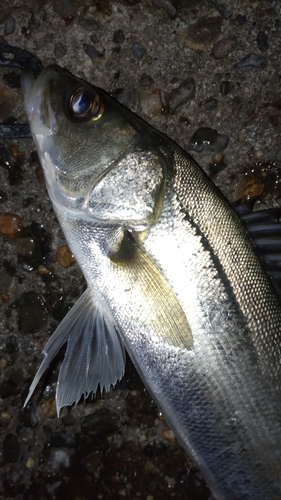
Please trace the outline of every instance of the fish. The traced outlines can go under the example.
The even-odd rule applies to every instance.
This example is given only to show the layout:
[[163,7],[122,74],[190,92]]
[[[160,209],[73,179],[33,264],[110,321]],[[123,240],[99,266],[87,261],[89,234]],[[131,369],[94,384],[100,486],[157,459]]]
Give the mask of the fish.
[[216,500],[281,500],[281,305],[278,290],[260,258],[248,233],[234,209],[194,160],[180,147],[116,101],[108,94],[56,65],[45,67],[37,78],[27,71],[22,73],[22,86],[27,116],[43,170],[49,196],[69,246],[87,280],[87,288],[50,338],[43,351],[44,358],[34,378],[25,405],[29,401],[42,375],[62,346],[67,344],[56,387],[56,402],[58,415],[63,406],[75,403],[99,389],[108,391],[123,376],[127,351],[149,392],[185,450],[199,466]]

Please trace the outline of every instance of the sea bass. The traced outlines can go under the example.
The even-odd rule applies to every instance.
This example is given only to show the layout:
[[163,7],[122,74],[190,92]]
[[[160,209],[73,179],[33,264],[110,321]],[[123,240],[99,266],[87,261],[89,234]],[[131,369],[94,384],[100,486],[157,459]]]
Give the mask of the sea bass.
[[281,500],[281,305],[277,292],[254,250],[248,234],[231,206],[200,168],[181,148],[118,103],[103,91],[77,78],[58,66],[44,68],[37,80],[27,72],[23,74],[22,83],[27,114],[45,176],[48,192],[68,243],[85,276],[88,288],[59,326],[43,350],[44,358],[30,389],[28,401],[44,371],[64,343],[68,345],[59,376],[56,395],[57,410],[95,392],[98,386],[107,390],[123,375],[126,349],[148,389],[184,448],[200,467],[216,500]]

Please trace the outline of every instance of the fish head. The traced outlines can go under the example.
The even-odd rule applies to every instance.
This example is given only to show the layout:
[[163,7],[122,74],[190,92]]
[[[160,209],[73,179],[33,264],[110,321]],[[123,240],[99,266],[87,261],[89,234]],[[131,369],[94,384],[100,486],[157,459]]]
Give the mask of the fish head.
[[45,177],[48,191],[55,208],[78,212],[83,216],[114,223],[119,222],[143,229],[155,221],[158,216],[162,205],[165,182],[166,159],[161,151],[156,151],[153,141],[153,129],[99,88],[93,86],[56,65],[52,65],[44,69],[36,80],[31,73],[23,72],[22,82],[26,111]]

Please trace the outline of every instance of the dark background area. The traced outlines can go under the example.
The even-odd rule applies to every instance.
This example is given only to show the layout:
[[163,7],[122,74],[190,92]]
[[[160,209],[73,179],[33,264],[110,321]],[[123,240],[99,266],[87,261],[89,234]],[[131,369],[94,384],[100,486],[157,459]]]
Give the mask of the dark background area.
[[[280,173],[281,151],[280,135],[281,99],[280,85],[281,63],[281,21],[280,2],[272,0],[204,1],[133,0],[115,1],[104,0],[58,1],[2,0],[0,16],[0,42],[18,46],[35,54],[44,65],[56,63],[105,90],[190,152],[230,201],[259,195],[256,207],[279,206],[281,199]],[[40,383],[29,405],[23,410],[23,402],[41,358],[40,353],[50,335],[85,288],[84,278],[65,246],[65,241],[48,198],[41,169],[31,139],[0,140],[0,460],[0,496],[4,499],[32,500],[57,499],[79,500],[98,499],[161,500],[207,500],[210,494],[201,474],[178,444],[129,361],[125,377],[114,390],[63,410],[57,419],[54,399],[60,359],[56,359]],[[20,73],[15,69],[0,68],[0,122],[26,121],[20,86]]]

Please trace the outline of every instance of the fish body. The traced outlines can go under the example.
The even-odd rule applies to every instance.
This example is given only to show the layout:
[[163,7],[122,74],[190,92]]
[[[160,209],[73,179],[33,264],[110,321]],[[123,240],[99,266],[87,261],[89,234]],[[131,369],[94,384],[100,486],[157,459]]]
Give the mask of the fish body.
[[84,274],[89,287],[52,336],[43,352],[45,356],[30,389],[29,398],[43,372],[63,344],[68,343],[57,386],[57,408],[76,402],[99,387],[107,389],[123,376],[125,346],[145,384],[183,446],[201,469],[215,498],[219,500],[281,500],[281,364],[281,311],[280,300],[239,219],[227,201],[193,160],[175,144],[117,103],[105,93],[54,65],[43,70],[37,80],[25,74],[23,84],[27,114],[43,168],[50,197],[68,243]]

